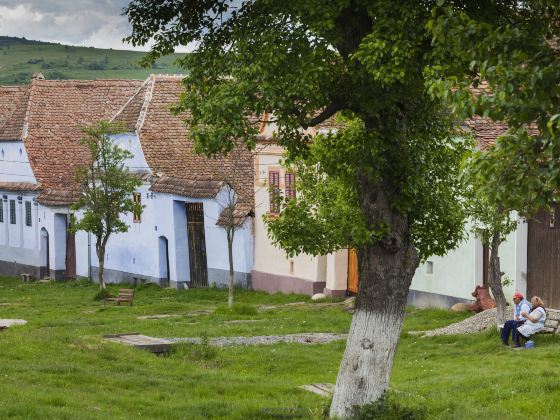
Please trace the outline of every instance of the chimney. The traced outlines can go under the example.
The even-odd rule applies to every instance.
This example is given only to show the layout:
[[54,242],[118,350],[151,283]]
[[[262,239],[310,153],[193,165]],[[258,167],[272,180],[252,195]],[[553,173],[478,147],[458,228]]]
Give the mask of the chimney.
[[45,80],[45,79],[44,75],[40,72],[37,72],[32,75],[32,80]]

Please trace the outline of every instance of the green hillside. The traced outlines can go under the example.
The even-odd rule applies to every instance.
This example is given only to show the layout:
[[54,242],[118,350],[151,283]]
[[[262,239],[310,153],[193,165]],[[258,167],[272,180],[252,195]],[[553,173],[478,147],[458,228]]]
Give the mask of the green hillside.
[[104,79],[111,78],[134,79],[145,79],[150,73],[172,74],[183,73],[182,69],[173,64],[176,59],[182,55],[176,54],[162,58],[150,69],[142,68],[137,63],[145,53],[135,51],[89,48],[26,40],[25,38],[19,38],[0,36],[0,85],[27,84],[34,72],[42,72],[47,79]]

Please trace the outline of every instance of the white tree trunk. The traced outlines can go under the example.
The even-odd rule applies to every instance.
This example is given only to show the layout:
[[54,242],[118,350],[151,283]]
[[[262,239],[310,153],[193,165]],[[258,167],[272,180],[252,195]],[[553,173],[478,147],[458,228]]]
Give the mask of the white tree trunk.
[[337,379],[329,416],[344,418],[351,414],[354,406],[367,404],[380,398],[388,387],[395,351],[401,331],[403,315],[380,310],[375,311],[362,309],[354,312],[345,351]]

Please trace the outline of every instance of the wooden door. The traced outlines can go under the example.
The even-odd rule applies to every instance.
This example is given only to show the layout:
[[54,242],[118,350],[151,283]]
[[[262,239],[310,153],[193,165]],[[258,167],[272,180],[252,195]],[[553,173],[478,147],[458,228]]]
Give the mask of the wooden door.
[[560,206],[556,203],[549,213],[543,210],[539,211],[535,217],[528,222],[527,263],[527,295],[529,298],[535,295],[539,296],[544,300],[546,307],[560,309]]
[[347,287],[347,291],[354,294],[358,293],[359,280],[358,271],[358,259],[356,251],[352,247],[348,251],[348,266]]
[[204,214],[203,203],[187,203],[186,207],[187,215],[188,245],[189,249],[190,275],[190,287],[208,287],[207,261],[205,239]]
[[46,229],[42,228],[40,233],[41,237],[41,263],[39,275],[40,279],[49,278],[50,276],[50,266],[49,243],[49,235]]
[[75,234],[71,232],[70,221],[68,224],[66,242],[66,277],[69,279],[76,279],[76,255],[75,238]]

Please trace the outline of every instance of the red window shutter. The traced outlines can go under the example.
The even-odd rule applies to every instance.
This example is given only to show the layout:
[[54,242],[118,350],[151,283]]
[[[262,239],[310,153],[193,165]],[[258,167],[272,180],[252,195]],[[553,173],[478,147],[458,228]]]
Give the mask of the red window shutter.
[[280,209],[280,205],[279,201],[280,189],[279,187],[280,183],[280,175],[278,171],[270,171],[269,174],[270,201],[270,213],[279,213]]
[[286,172],[285,177],[285,181],[286,197],[289,199],[295,199],[296,197],[295,175],[293,172]]

